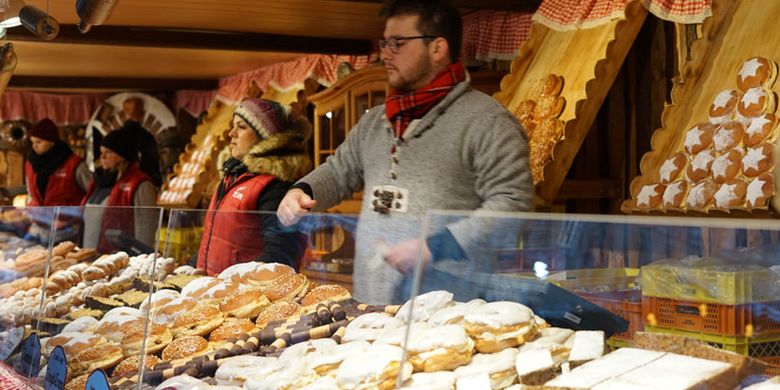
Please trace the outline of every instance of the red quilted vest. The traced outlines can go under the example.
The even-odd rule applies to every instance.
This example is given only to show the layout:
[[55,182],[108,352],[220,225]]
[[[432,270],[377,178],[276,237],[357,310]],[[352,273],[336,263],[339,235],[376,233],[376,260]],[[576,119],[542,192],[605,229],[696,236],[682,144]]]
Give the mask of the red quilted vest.
[[45,196],[42,197],[36,183],[37,175],[29,161],[25,162],[25,172],[27,183],[29,183],[30,197],[29,206],[76,206],[80,205],[85,193],[79,186],[76,177],[76,170],[82,159],[73,153],[61,166],[50,175],[46,188]]

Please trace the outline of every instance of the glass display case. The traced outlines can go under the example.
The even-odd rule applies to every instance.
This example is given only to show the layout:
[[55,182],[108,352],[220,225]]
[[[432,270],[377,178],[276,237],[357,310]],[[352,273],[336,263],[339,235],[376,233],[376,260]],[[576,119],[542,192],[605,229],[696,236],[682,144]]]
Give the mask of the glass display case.
[[[21,345],[34,332],[40,343],[37,376],[21,346],[9,351],[0,368],[0,382],[7,368],[33,386],[76,386],[98,368],[104,371],[112,388],[210,388],[218,384],[250,388],[354,388],[358,387],[403,388],[505,388],[531,385],[549,388],[720,388],[716,382],[738,389],[780,372],[780,323],[779,224],[770,220],[665,218],[435,211],[422,218],[393,216],[374,225],[345,214],[308,214],[290,228],[280,224],[273,212],[217,213],[201,210],[75,208],[6,209],[0,213],[3,244],[0,353],[16,331]],[[40,277],[39,286],[10,291],[24,278]],[[37,250],[44,259],[27,266],[24,254]],[[95,212],[109,219],[95,230]],[[657,371],[674,363],[686,369]],[[81,247],[83,242],[94,242],[96,252]],[[656,375],[659,379],[640,384],[636,381]],[[58,345],[64,352],[64,361],[54,352]],[[61,276],[77,273],[81,281]],[[338,275],[351,271],[349,281]]]

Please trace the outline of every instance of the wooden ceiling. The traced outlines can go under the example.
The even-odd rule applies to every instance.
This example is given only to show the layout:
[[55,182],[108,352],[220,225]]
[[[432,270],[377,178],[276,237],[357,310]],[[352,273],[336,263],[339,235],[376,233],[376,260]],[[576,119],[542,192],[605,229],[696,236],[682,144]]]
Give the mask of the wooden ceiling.
[[[214,89],[217,79],[278,62],[290,60],[307,53],[350,54],[366,54],[370,49],[372,40],[382,35],[383,23],[377,15],[381,1],[377,0],[275,0],[120,0],[105,26],[94,26],[87,34],[80,34],[75,27],[79,21],[75,8],[76,0],[27,0],[26,3],[48,11],[59,23],[62,31],[54,41],[42,41],[20,26],[8,30],[5,39],[14,43],[19,65],[8,87],[18,89],[76,88],[113,90],[134,89]],[[541,0],[503,0],[469,1],[453,1],[464,13],[479,9],[491,9],[533,12]]]

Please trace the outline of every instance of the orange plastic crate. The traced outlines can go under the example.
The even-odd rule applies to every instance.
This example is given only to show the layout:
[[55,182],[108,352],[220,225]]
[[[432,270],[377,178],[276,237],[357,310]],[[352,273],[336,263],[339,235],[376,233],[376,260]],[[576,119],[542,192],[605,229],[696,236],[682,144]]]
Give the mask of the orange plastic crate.
[[731,305],[685,301],[647,296],[642,296],[642,319],[654,318],[655,322],[653,326],[729,336],[750,336],[764,334],[780,333],[780,302],[768,302]]
[[640,290],[617,290],[619,291],[597,292],[579,293],[577,294],[590,302],[602,307],[628,321],[629,325],[626,332],[614,334],[613,337],[617,339],[630,340],[636,332],[644,330],[644,323],[642,317],[642,298]]

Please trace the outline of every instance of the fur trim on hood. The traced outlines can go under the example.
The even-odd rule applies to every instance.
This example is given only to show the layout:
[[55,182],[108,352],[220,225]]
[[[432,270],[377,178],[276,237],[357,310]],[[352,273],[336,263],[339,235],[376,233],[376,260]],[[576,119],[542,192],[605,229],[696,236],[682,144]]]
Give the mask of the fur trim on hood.
[[[311,125],[305,117],[293,118],[289,128],[283,132],[278,133],[255,144],[241,161],[247,166],[249,172],[257,174],[270,174],[283,181],[294,182],[306,175],[312,168],[312,161],[307,152],[307,143],[311,133]],[[222,166],[231,157],[229,145],[221,151],[217,160],[217,167],[221,178],[223,175]]]

